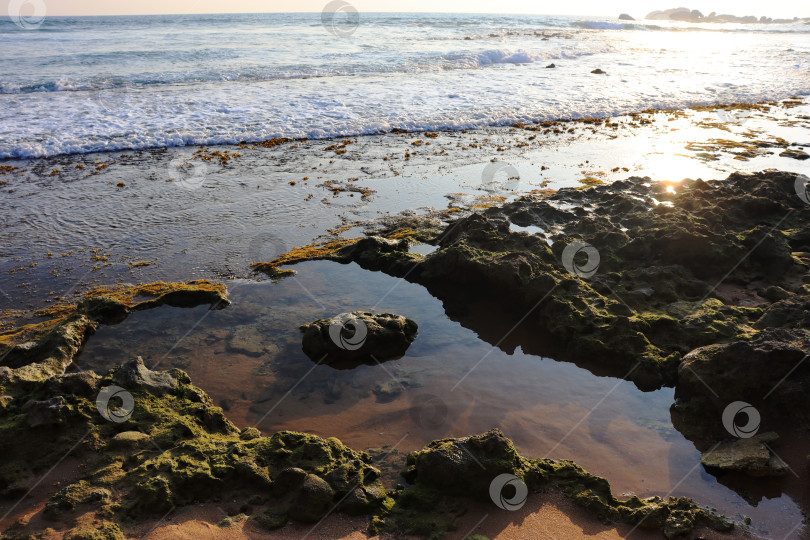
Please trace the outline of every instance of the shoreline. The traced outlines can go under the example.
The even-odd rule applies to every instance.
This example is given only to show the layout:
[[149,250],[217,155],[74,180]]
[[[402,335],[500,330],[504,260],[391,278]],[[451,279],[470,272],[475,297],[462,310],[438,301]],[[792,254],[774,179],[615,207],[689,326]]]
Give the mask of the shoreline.
[[[270,140],[264,146],[178,147],[151,151],[111,152],[17,161],[0,171],[0,193],[11,207],[5,233],[10,237],[0,268],[0,307],[7,301],[42,309],[42,300],[31,306],[30,297],[47,298],[45,286],[58,297],[102,283],[155,280],[256,278],[247,267],[265,256],[247,257],[250,250],[269,250],[277,254],[322,238],[341,238],[374,226],[380,217],[445,208],[469,208],[493,202],[486,197],[514,198],[517,194],[582,185],[584,180],[610,182],[633,174],[674,181],[687,177],[718,178],[736,170],[760,170],[771,167],[801,172],[802,160],[780,158],[777,154],[793,143],[810,145],[789,134],[802,132],[791,126],[810,125],[801,111],[808,107],[790,99],[788,108],[766,105],[767,110],[690,109],[639,114],[595,121],[581,120],[566,124],[553,123],[518,128],[511,126],[470,132],[414,133],[375,135],[351,139],[279,143]],[[28,216],[16,210],[28,196],[41,200],[43,215]],[[139,213],[144,208],[173,227],[161,236]],[[222,223],[201,219],[210,205],[223,205],[228,210]],[[76,215],[66,215],[58,200],[72,191]],[[195,230],[206,229],[218,247],[194,241]],[[281,218],[259,221],[258,212],[281,211]],[[277,224],[273,240],[254,233]],[[137,240],[123,230],[137,226],[146,236]],[[24,275],[27,290],[16,293]],[[186,228],[175,222],[181,217],[190,223]],[[177,236],[189,238],[191,245],[179,243]],[[169,205],[165,199],[178,200],[180,207]],[[115,212],[112,205],[121,205],[125,213]]]
[[[329,219],[338,218],[339,222],[329,227],[318,224],[311,228],[321,230],[320,235],[309,239],[319,240],[340,238],[344,235],[353,237],[362,232],[386,230],[389,236],[397,233],[396,225],[405,219],[395,211],[404,212],[406,218],[411,209],[408,202],[401,203],[400,207],[385,212],[385,204],[379,205],[377,201],[389,202],[396,197],[397,191],[386,191],[383,182],[393,182],[395,178],[419,179],[420,170],[430,167],[434,170],[463,163],[467,158],[461,153],[469,152],[477,156],[492,155],[493,148],[501,158],[489,163],[498,163],[498,170],[488,179],[485,166],[473,183],[471,193],[461,194],[452,192],[453,182],[441,184],[434,194],[437,201],[450,201],[445,210],[439,205],[410,215],[414,217],[426,219],[439,216],[443,219],[462,219],[478,213],[491,215],[507,205],[513,205],[520,195],[549,195],[551,191],[574,186],[584,188],[609,184],[616,177],[637,175],[621,169],[608,173],[609,168],[602,165],[590,165],[584,154],[574,154],[579,162],[570,172],[570,179],[554,184],[552,180],[539,175],[530,177],[528,167],[521,166],[521,177],[518,182],[513,181],[509,169],[514,158],[525,152],[523,144],[529,145],[542,135],[548,135],[549,139],[556,136],[569,137],[560,124],[550,123],[544,126],[514,126],[471,133],[437,133],[435,138],[425,135],[421,138],[414,137],[414,133],[406,133],[372,137],[367,140],[358,140],[326,146],[323,141],[300,141],[271,146],[272,159],[286,162],[282,167],[284,175],[278,175],[278,169],[273,170],[270,175],[279,177],[277,183],[294,190],[299,183],[307,185],[308,181],[301,178],[306,172],[306,168],[317,162],[322,166],[325,156],[340,163],[334,169],[344,169],[345,165],[352,164],[353,170],[343,174],[363,174],[370,176],[386,170],[382,165],[394,160],[395,162],[378,181],[353,179],[344,180],[329,178],[333,172],[327,167],[316,172],[327,178],[313,178],[306,190],[313,190],[318,186],[325,195],[317,209],[330,208],[335,200],[347,202]],[[791,148],[796,141],[787,141],[783,144],[773,140],[777,135],[770,133],[770,139],[752,131],[741,135],[742,142],[731,144],[727,142],[713,142],[708,135],[702,140],[694,140],[700,146],[690,150],[696,155],[683,158],[699,163],[706,170],[719,171],[706,166],[719,162],[725,167],[735,167],[746,160],[751,160],[757,163],[762,159],[772,160],[777,158],[761,152],[777,152]],[[149,199],[171,192],[155,188],[161,184],[173,184],[166,178],[161,178],[153,185],[140,186],[136,177],[154,166],[146,160],[146,164],[137,156],[122,163],[112,163],[112,167],[100,167],[92,160],[96,173],[81,179],[78,174],[67,176],[61,172],[50,177],[70,183],[99,175],[118,194],[128,195],[128,191],[147,190]],[[233,174],[237,175],[261,161],[260,148],[240,148],[238,153],[233,147],[201,147],[173,170],[188,170],[187,163],[192,162],[195,168],[204,164],[217,172],[233,167]],[[91,247],[86,252],[94,266],[99,266],[96,285],[107,285],[133,279],[140,283],[144,283],[149,270],[157,270],[157,275],[167,275],[160,264],[151,263],[139,266],[141,252],[134,254],[124,266],[125,271],[119,275],[103,276],[102,270],[113,257],[111,250],[92,251]],[[558,141],[549,145],[554,153],[566,148],[566,144],[582,144],[587,131],[597,139],[605,144],[620,137],[611,138],[620,127],[620,122],[600,121],[595,125],[586,120],[577,122],[572,135],[576,142],[566,142]],[[268,262],[298,246],[304,246],[310,243],[306,239],[307,235],[298,235],[302,240],[282,241],[278,235],[263,240],[266,245],[258,248],[247,246],[245,257],[249,263]],[[669,122],[685,121],[686,110],[650,113],[652,127],[661,129],[662,134]],[[709,116],[709,122],[715,124],[699,129],[708,129],[713,134],[717,131],[737,135],[741,134],[733,122],[718,122]],[[178,181],[187,185],[190,194],[204,194],[206,180],[195,186],[196,177],[192,171]],[[135,174],[122,180],[123,186],[117,186],[107,174],[120,175],[123,167],[133,167]],[[410,244],[414,242],[411,238],[423,242],[430,239],[430,235],[417,230],[416,234],[406,234],[398,239]],[[301,164],[295,163],[294,157],[286,153],[291,150],[296,150],[299,145],[302,153],[316,154]],[[12,280],[26,279],[33,273],[40,272],[36,265],[22,270],[14,271],[13,276],[19,271],[22,275]],[[11,326],[32,315],[31,311],[6,318],[7,324]],[[797,118],[778,119],[776,123],[787,123],[792,121],[799,125],[807,125],[807,118],[797,114]],[[445,161],[440,155],[448,153],[454,142],[460,149],[466,142],[466,150],[462,149]],[[633,117],[623,117],[622,121],[630,124],[649,119],[641,115]],[[25,182],[10,182],[8,190],[26,190]],[[715,111],[699,111],[694,114],[704,114],[696,121],[705,123],[707,115],[714,115]],[[794,160],[799,163],[798,159],[778,156],[779,163],[792,165]],[[74,297],[64,293],[55,303],[72,301]],[[45,193],[44,189],[38,192],[32,191],[22,195],[36,197]],[[644,130],[644,123],[640,122],[635,126],[628,126],[630,130]],[[540,140],[539,151],[546,151],[545,145],[551,140]],[[188,266],[181,263],[176,265],[182,274],[183,266],[188,279]],[[14,181],[17,174],[12,171],[11,177],[4,175],[0,179]],[[219,277],[206,270],[201,277]],[[698,154],[708,154],[718,159],[704,159]],[[469,170],[462,167],[460,176],[469,175]],[[548,175],[554,176],[558,168],[552,166]],[[78,296],[93,285],[89,282],[82,292],[77,289]],[[424,176],[432,181],[437,176],[433,173]],[[799,143],[795,148],[799,151],[807,147]],[[49,311],[39,313],[45,315],[54,313],[52,306]],[[433,159],[443,161],[437,166],[432,163]],[[243,152],[248,154],[256,151],[256,155],[235,155]],[[378,168],[369,173],[370,166],[375,164]],[[293,196],[299,198],[304,192],[295,192]],[[160,160],[167,161],[169,156],[159,156]],[[311,188],[317,179],[324,181]],[[431,146],[439,147],[427,152],[426,148]],[[46,170],[51,165],[43,164],[42,171]],[[408,263],[422,259],[414,258],[404,262]],[[570,161],[571,156],[565,156],[562,161]],[[360,145],[361,151],[355,151],[355,145]],[[747,144],[745,140],[763,144]],[[11,296],[4,292],[7,300],[12,300]],[[49,181],[44,174],[40,181]],[[312,145],[324,147],[313,150]],[[235,277],[245,277],[251,274],[242,274]],[[55,258],[57,254],[53,254],[46,259]],[[139,206],[133,205],[133,209],[140,210]],[[536,174],[540,171],[533,170],[530,174]],[[333,254],[326,252],[324,256],[328,257]],[[488,140],[492,137],[497,137],[496,141]],[[392,270],[393,275],[397,274],[398,270]],[[167,150],[164,154],[175,154]],[[453,197],[447,197],[449,190]],[[241,264],[245,270],[248,264]],[[5,279],[1,286],[7,286]],[[32,291],[23,294],[37,294]],[[807,107],[803,103],[797,107]],[[633,139],[632,134],[625,137]],[[99,190],[99,195],[106,192]],[[786,106],[785,111],[792,110]],[[527,222],[525,226],[533,226]],[[344,248],[346,244],[337,247]]]
[[[513,127],[517,124],[538,125],[542,124],[597,123],[604,123],[609,120],[637,116],[641,114],[671,114],[680,111],[757,110],[759,106],[765,105],[774,106],[780,103],[795,101],[804,102],[810,95],[810,94],[794,94],[789,97],[774,99],[760,99],[738,102],[714,101],[698,101],[686,104],[680,107],[657,107],[635,108],[606,115],[586,116],[537,117],[517,119],[494,124],[464,127],[433,127],[429,129],[417,128],[393,127],[387,130],[364,132],[350,132],[320,137],[279,137],[245,139],[235,142],[194,143],[164,146],[126,147],[111,149],[90,150],[83,152],[63,153],[46,156],[32,156],[22,157],[12,156],[0,158],[0,164],[15,162],[22,163],[37,160],[63,161],[70,158],[80,158],[87,155],[139,152],[159,152],[183,149],[191,149],[195,151],[207,148],[241,148],[245,146],[270,147],[280,144],[329,142],[350,139],[433,133],[445,135],[485,132]],[[87,90],[76,90],[82,92]]]

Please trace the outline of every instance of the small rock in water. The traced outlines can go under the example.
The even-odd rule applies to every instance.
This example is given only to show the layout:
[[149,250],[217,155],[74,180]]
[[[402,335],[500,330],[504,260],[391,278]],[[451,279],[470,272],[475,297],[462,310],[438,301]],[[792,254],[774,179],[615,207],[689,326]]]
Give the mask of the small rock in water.
[[590,73],[595,74],[606,74],[606,72],[601,69],[597,68]]
[[350,313],[344,313],[329,319],[320,319],[300,327],[303,334],[302,349],[313,361],[337,367],[351,368],[360,363],[374,363],[401,358],[416,337],[418,327],[417,323],[400,315],[385,313],[376,315],[369,312],[357,311]]
[[784,475],[788,469],[786,464],[777,456],[772,453],[767,443],[772,442],[778,439],[778,434],[771,432],[767,432],[745,439],[740,439],[729,442],[723,443],[704,453],[701,457],[701,464],[710,469],[717,469],[725,471],[738,471],[755,477]]
[[546,66],[547,69],[551,69],[556,68],[556,65],[553,63],[550,64]]
[[810,154],[807,153],[800,150],[794,149],[787,149],[779,154],[782,157],[787,157],[799,160],[806,160],[810,158]]

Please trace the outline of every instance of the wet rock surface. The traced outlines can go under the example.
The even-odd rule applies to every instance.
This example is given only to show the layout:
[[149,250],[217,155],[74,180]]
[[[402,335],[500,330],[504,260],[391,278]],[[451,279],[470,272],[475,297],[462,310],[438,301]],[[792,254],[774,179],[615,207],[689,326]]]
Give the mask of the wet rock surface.
[[778,434],[771,432],[756,435],[749,438],[744,438],[718,444],[708,451],[704,452],[701,458],[701,464],[708,469],[741,472],[755,477],[784,475],[788,470],[787,466],[771,449],[769,445],[778,439]]
[[119,368],[114,378],[115,382],[128,389],[145,389],[157,393],[162,393],[169,392],[177,388],[178,384],[177,379],[167,372],[158,372],[148,369],[145,365],[141,356],[137,358]]
[[191,307],[209,303],[213,309],[220,309],[229,305],[225,285],[205,280],[198,280],[184,283],[168,283],[160,282],[135,286],[93,289],[84,300],[76,304],[66,304],[53,306],[40,315],[52,317],[44,322],[27,325],[13,331],[0,334],[0,367],[10,368],[7,377],[32,381],[41,381],[63,373],[71,364],[90,336],[96,331],[100,324],[117,324],[124,320],[129,313],[165,305],[180,307]]
[[794,423],[810,421],[807,410],[810,402],[806,389],[810,374],[810,364],[806,361],[810,350],[810,331],[803,328],[766,328],[748,340],[735,341],[698,348],[686,355],[679,368],[679,380],[676,390],[677,402],[675,408],[682,416],[676,420],[676,427],[686,433],[707,436],[721,436],[728,434],[719,420],[728,405],[739,401],[747,403],[755,408],[766,428],[784,420],[784,411],[789,411]]
[[330,365],[350,368],[362,363],[377,363],[402,357],[416,337],[418,328],[416,322],[403,316],[389,313],[375,314],[362,311],[349,312],[327,319],[320,319],[300,327],[303,336],[302,341],[302,349],[313,361]]
[[[434,441],[424,448],[409,455],[407,461],[408,469],[402,474],[409,482],[414,483],[420,498],[432,502],[438,509],[445,502],[444,497],[463,496],[485,501],[493,498],[493,486],[504,474],[513,487],[513,493],[505,501],[521,502],[529,492],[550,489],[559,490],[573,501],[606,522],[622,522],[646,528],[660,529],[669,537],[690,532],[698,525],[705,525],[720,531],[733,529],[733,522],[699,506],[689,499],[670,497],[667,501],[657,497],[642,500],[635,496],[623,502],[613,495],[606,480],[588,473],[572,462],[547,459],[531,459],[520,456],[509,439],[500,430],[494,429],[484,434],[456,439],[445,439]],[[418,534],[425,521],[414,521],[412,511],[419,504],[407,490],[400,494],[394,494],[395,504],[384,521],[379,521],[373,530],[394,530]],[[495,497],[504,497],[496,488]],[[436,517],[431,523],[439,523]]]
[[[0,412],[0,497],[24,495],[28,483],[68,450],[82,463],[79,476],[62,488],[45,503],[44,517],[71,524],[66,537],[88,535],[87,524],[76,519],[89,511],[99,516],[92,529],[119,539],[133,522],[163,517],[169,510],[200,502],[239,499],[250,500],[248,511],[260,526],[270,529],[283,527],[291,520],[315,524],[331,511],[370,516],[369,533],[389,531],[435,537],[453,529],[455,518],[464,511],[463,497],[488,498],[493,474],[513,474],[533,489],[556,488],[603,520],[633,523],[664,530],[690,531],[697,523],[725,531],[733,524],[685,499],[616,500],[605,480],[589,474],[571,462],[526,459],[517,453],[510,440],[497,430],[473,437],[440,440],[409,456],[404,476],[415,485],[387,492],[369,454],[352,450],[336,439],[291,432],[264,436],[254,428],[236,429],[203,391],[192,385],[183,371],[157,372],[147,370],[139,358],[100,377],[56,376],[43,382],[6,379],[0,382],[0,395],[9,398]],[[70,393],[78,380],[104,388],[112,384],[126,384],[136,404],[131,415],[120,422],[105,420],[96,408],[95,396]],[[52,437],[52,423],[58,422],[60,437]]]
[[60,424],[64,422],[66,416],[70,413],[71,409],[64,397],[60,396],[56,396],[48,400],[40,401],[30,400],[21,409],[26,415],[27,424],[31,427],[47,426]]
[[[659,183],[647,178],[635,178],[589,189],[563,189],[550,196],[531,196],[458,219],[429,241],[440,249],[415,261],[406,255],[407,246],[373,237],[348,245],[329,258],[388,272],[425,285],[436,296],[443,300],[454,287],[483,291],[498,291],[500,302],[518,306],[527,314],[526,323],[549,335],[553,344],[546,353],[633,380],[643,390],[676,385],[681,359],[695,348],[709,344],[749,339],[759,328],[753,328],[769,305],[767,299],[756,305],[727,303],[716,288],[719,281],[745,287],[756,281],[761,291],[773,286],[783,290],[781,302],[800,302],[808,262],[794,254],[810,250],[810,237],[807,230],[810,208],[796,193],[802,176],[774,171],[747,175],[735,174],[724,181],[685,180],[676,184]],[[510,224],[539,227],[544,232],[536,234],[510,231]],[[394,226],[384,233],[393,237],[398,233]]]

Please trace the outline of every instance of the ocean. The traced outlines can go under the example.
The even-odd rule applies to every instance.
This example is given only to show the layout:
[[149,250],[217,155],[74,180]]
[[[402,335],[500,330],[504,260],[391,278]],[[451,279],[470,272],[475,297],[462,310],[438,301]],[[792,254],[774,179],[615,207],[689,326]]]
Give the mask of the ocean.
[[690,105],[779,99],[810,93],[810,25],[709,25],[552,16],[360,13],[358,20],[325,21],[321,13],[96,17],[48,17],[31,29],[4,17],[0,22],[0,158],[22,158],[98,151],[261,141],[273,137],[326,138],[387,132],[393,130],[456,130],[559,118],[602,117],[651,108],[678,108]]

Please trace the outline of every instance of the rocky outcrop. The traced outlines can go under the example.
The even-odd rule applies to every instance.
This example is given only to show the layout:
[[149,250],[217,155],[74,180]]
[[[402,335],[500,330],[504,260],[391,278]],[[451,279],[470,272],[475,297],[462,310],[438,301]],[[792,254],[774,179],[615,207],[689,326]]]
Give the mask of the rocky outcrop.
[[85,299],[76,304],[67,304],[51,307],[47,314],[55,315],[53,319],[40,323],[28,325],[11,332],[0,334],[0,367],[12,368],[5,377],[31,381],[41,381],[64,372],[100,324],[115,324],[121,322],[133,311],[148,309],[163,305],[190,307],[210,303],[213,309],[220,309],[230,305],[224,285],[205,280],[198,280],[185,283],[157,283],[113,289],[105,288],[90,291]]
[[809,19],[799,19],[797,16],[792,19],[773,19],[765,16],[757,17],[752,15],[746,16],[738,16],[727,14],[719,14],[712,12],[708,16],[704,16],[700,11],[681,7],[664,10],[654,11],[648,14],[645,18],[648,20],[668,20],[698,23],[735,23],[750,24],[754,23],[769,24],[781,24],[805,21]]
[[805,160],[810,159],[810,155],[803,151],[798,149],[787,149],[779,154],[782,157],[786,157],[791,158],[802,161]]
[[[266,528],[284,527],[290,520],[315,523],[332,511],[371,517],[370,533],[390,530],[402,534],[437,535],[452,529],[455,518],[462,513],[466,496],[486,501],[492,497],[492,475],[513,475],[530,489],[557,488],[599,519],[662,529],[668,535],[675,531],[689,532],[697,523],[724,530],[733,524],[685,499],[615,499],[607,482],[566,461],[536,460],[521,457],[507,437],[497,429],[475,437],[438,440],[409,456],[405,476],[415,485],[387,492],[370,455],[350,449],[336,439],[286,431],[265,437],[256,428],[236,429],[202,390],[193,387],[183,371],[159,372],[147,370],[139,359],[100,377],[77,374],[58,376],[44,382],[3,379],[0,383],[0,395],[8,397],[0,411],[0,494],[23,496],[29,484],[69,451],[79,465],[80,477],[62,488],[45,503],[44,517],[77,524],[65,537],[86,535],[87,524],[76,520],[89,512],[105,518],[92,524],[115,538],[124,537],[121,528],[145,519],[158,519],[174,508],[207,501],[250,500],[243,510]],[[136,404],[133,414],[120,423],[107,420],[98,410],[91,387],[107,388],[116,383],[130,388]]]
[[[316,257],[358,264],[364,268],[383,271],[424,285],[443,302],[476,290],[483,297],[497,290],[496,303],[506,306],[542,337],[548,348],[532,352],[575,361],[600,373],[629,378],[644,390],[677,385],[680,360],[692,350],[707,345],[748,339],[761,329],[753,327],[769,304],[766,297],[757,307],[736,303],[718,294],[717,282],[744,284],[765,275],[762,292],[777,301],[792,301],[803,292],[800,276],[807,271],[810,258],[797,256],[810,251],[810,208],[796,192],[801,175],[776,171],[733,175],[722,181],[683,180],[674,187],[648,178],[633,178],[588,189],[562,189],[551,195],[528,196],[457,219],[437,233],[433,224],[422,230],[411,220],[399,227],[393,222],[382,234],[351,242],[334,252]],[[426,256],[408,253],[411,237],[439,248]],[[511,231],[511,225],[538,227],[538,234]]]
[[[444,496],[463,496],[488,501],[504,495],[497,492],[504,477],[513,487],[513,495],[507,498],[515,504],[524,501],[529,492],[541,489],[557,489],[574,502],[606,522],[621,522],[644,528],[661,529],[668,538],[691,531],[699,524],[723,531],[733,529],[733,522],[699,506],[689,499],[672,497],[665,501],[659,497],[644,499],[634,497],[622,502],[613,495],[606,480],[588,473],[570,461],[525,458],[519,455],[511,442],[500,430],[495,429],[480,435],[456,439],[445,439],[434,441],[424,448],[408,456],[405,478],[416,485],[422,499],[433,500],[437,493]],[[384,523],[372,528],[372,532],[383,530],[400,530],[407,524],[409,505],[414,504],[406,492],[395,498],[395,504]]]
[[635,19],[631,16],[629,14],[623,13],[618,17],[620,19],[618,20],[631,21],[635,21]]
[[29,380],[43,380],[63,372],[72,362],[85,343],[87,338],[95,332],[98,324],[83,314],[77,313],[58,320],[27,326],[14,333],[0,336],[0,363],[15,370],[11,376]]
[[[401,262],[407,246],[397,247],[372,237],[343,248],[334,258],[400,276],[427,286],[440,299],[451,296],[453,290],[498,291],[497,302],[517,307],[540,332],[549,333],[549,350],[536,352],[607,369],[610,373],[631,379],[644,390],[677,383],[677,369],[684,355],[697,347],[751,336],[763,309],[725,303],[713,287],[730,270],[725,280],[743,284],[753,275],[766,275],[771,285],[783,288],[792,299],[796,293],[795,277],[807,268],[792,253],[810,249],[804,232],[810,209],[795,192],[797,174],[769,172],[750,175],[736,174],[722,182],[682,181],[674,194],[650,179],[634,178],[586,190],[563,189],[548,197],[523,197],[512,203],[461,218],[432,240],[440,249],[417,261]],[[544,231],[533,235],[509,230],[512,223],[522,227],[535,226]],[[585,246],[566,259],[568,246]]]
[[810,377],[810,363],[807,358],[810,351],[810,331],[806,329],[768,328],[751,339],[701,347],[686,355],[678,370],[678,384],[676,388],[676,427],[686,433],[707,437],[723,437],[729,434],[721,421],[725,409],[734,402],[744,402],[754,407],[760,416],[763,428],[776,425],[784,421],[784,411],[789,410],[794,423],[810,420],[810,397],[805,390]]
[[385,313],[376,315],[369,312],[356,311],[349,313],[344,313],[328,319],[320,319],[300,327],[303,334],[302,345],[304,351],[313,361],[339,367],[352,367],[360,363],[376,363],[402,357],[417,335],[418,326],[414,321],[399,315]]

